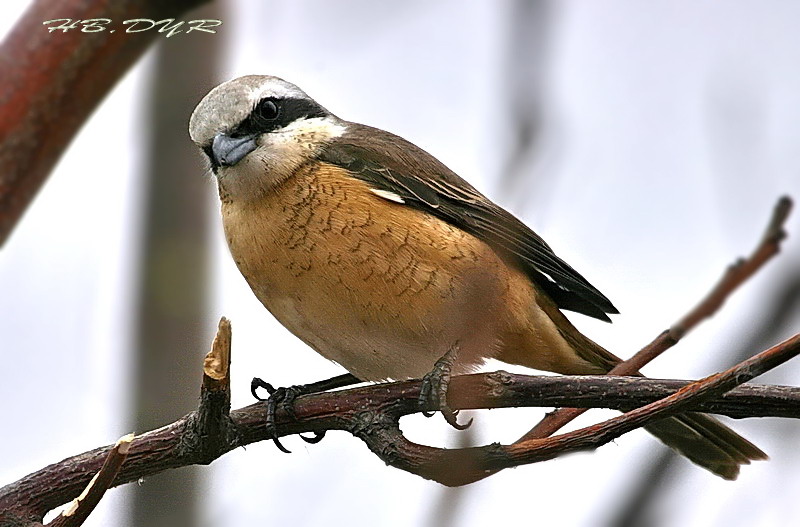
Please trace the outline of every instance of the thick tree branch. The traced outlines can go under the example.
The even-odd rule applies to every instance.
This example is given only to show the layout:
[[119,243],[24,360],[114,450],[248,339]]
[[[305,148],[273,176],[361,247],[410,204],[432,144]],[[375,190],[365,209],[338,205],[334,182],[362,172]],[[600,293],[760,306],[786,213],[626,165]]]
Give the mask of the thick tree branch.
[[[800,417],[800,388],[764,386],[742,386],[720,396],[722,392],[800,353],[800,334],[726,372],[693,383],[622,377],[543,377],[514,375],[504,372],[454,377],[452,407],[466,409],[565,404],[577,406],[628,408],[644,403],[648,405],[601,424],[557,437],[512,445],[449,450],[413,444],[401,435],[398,423],[401,416],[419,412],[420,381],[408,381],[302,396],[295,401],[296,421],[279,409],[275,418],[279,436],[326,430],[345,430],[360,438],[388,464],[453,486],[470,482],[481,471],[498,469],[549,459],[573,450],[594,448],[651,420],[678,411],[712,411],[735,417],[761,416]],[[227,414],[230,326],[223,318],[214,346],[205,363],[200,409],[165,427],[137,436],[113,485],[118,485],[173,468],[195,464],[207,464],[232,449],[266,439],[264,404],[255,404]],[[34,525],[46,512],[78,496],[107,458],[111,447],[103,447],[61,461],[0,489],[0,525]]]
[[49,32],[43,21],[68,18],[73,21],[106,18],[119,23],[127,19],[148,18],[157,21],[167,18],[176,18],[207,0],[128,0],[115,2],[75,0],[57,1],[37,0],[30,6],[0,47],[0,141],[0,237],[1,247],[55,164],[82,124],[107,93],[156,38],[165,38],[155,30],[130,33],[122,29],[116,31],[82,32],[80,28]]

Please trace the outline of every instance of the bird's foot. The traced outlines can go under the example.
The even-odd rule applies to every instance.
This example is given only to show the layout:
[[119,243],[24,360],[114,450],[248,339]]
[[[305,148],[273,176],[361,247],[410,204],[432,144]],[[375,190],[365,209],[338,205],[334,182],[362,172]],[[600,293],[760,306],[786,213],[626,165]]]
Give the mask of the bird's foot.
[[[276,414],[279,406],[292,420],[296,419],[294,407],[295,399],[299,396],[314,393],[322,392],[360,382],[357,378],[350,374],[345,374],[329,379],[309,384],[275,388],[270,384],[257,377],[253,378],[251,382],[251,394],[260,401],[266,401],[266,422],[267,436],[272,439],[278,449],[285,453],[291,452],[283,446],[279,439],[276,423]],[[316,432],[312,438],[298,434],[305,442],[313,444],[320,442],[325,436],[324,432]],[[267,391],[269,397],[265,398],[258,395],[259,388]]]
[[[458,411],[450,408],[447,401],[447,395],[453,366],[456,360],[459,347],[457,342],[435,363],[433,370],[423,377],[418,404],[423,407],[436,406],[450,425],[459,430],[464,430],[472,424],[472,418],[464,424],[459,424],[457,420]],[[423,415],[430,417],[436,412],[422,411]]]

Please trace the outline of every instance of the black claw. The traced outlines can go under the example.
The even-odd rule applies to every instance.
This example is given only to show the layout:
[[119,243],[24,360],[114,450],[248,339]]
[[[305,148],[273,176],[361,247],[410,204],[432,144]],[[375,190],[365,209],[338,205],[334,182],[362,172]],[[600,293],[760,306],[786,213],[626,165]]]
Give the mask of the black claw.
[[265,389],[271,396],[276,390],[272,385],[264,381],[261,378],[255,377],[251,380],[250,390],[252,395],[256,400],[263,401],[267,399],[261,397],[257,394],[257,390],[261,388]]
[[[276,423],[276,414],[279,406],[292,419],[296,419],[294,408],[294,401],[298,396],[341,387],[360,382],[358,379],[348,374],[306,385],[276,388],[256,376],[251,382],[251,393],[258,401],[266,401],[266,414],[265,425],[268,438],[272,439],[277,448],[284,453],[292,452],[283,446],[278,437]],[[319,442],[325,437],[325,432],[317,432],[311,437],[300,435],[302,439],[308,443],[314,444]],[[269,395],[266,399],[258,395],[259,388],[267,391]]]
[[269,398],[266,401],[266,420],[265,425],[267,432],[267,437],[271,438],[278,449],[285,453],[291,453],[291,451],[284,447],[281,443],[278,437],[275,418],[278,404],[282,404],[285,403],[285,390],[281,389],[275,389],[269,386],[269,388],[265,387],[270,394]]
[[287,454],[291,454],[291,451],[284,447],[280,441],[279,438],[275,437],[272,440],[276,447],[282,452]]
[[303,436],[302,434],[298,434],[302,440],[304,440],[306,443],[313,444],[319,443],[326,435],[326,431],[319,432],[315,432],[315,435],[313,437]]
[[[449,406],[447,400],[447,394],[451,377],[452,367],[455,362],[458,350],[457,342],[447,353],[435,363],[433,370],[423,377],[419,398],[419,405],[423,407],[435,405],[449,424],[458,430],[464,430],[472,424],[472,419],[462,425],[457,422],[457,411],[453,411]],[[436,413],[431,411],[421,411],[424,416],[429,417]]]
[[[265,425],[267,432],[267,437],[272,439],[277,448],[284,453],[291,453],[291,451],[284,447],[278,438],[275,423],[275,416],[278,404],[282,398],[279,393],[280,389],[274,388],[271,384],[266,382],[260,378],[254,377],[251,381],[250,391],[254,398],[260,401],[266,401],[266,416]],[[268,392],[269,396],[264,398],[257,394],[258,389],[264,389]]]
[[458,412],[453,410],[448,407],[442,407],[440,410],[446,421],[454,428],[461,431],[465,430],[471,426],[474,420],[471,418],[464,424],[459,424],[457,420],[457,416]]

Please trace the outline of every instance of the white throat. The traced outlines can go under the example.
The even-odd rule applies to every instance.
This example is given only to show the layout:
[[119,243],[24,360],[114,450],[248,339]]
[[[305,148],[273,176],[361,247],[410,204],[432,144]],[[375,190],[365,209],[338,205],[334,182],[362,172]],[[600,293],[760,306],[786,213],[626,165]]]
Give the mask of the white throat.
[[221,198],[248,201],[260,198],[269,189],[287,179],[301,166],[316,155],[328,142],[346,133],[347,123],[334,116],[301,119],[273,132],[262,134],[258,140],[258,147],[233,167],[220,167],[217,173]]

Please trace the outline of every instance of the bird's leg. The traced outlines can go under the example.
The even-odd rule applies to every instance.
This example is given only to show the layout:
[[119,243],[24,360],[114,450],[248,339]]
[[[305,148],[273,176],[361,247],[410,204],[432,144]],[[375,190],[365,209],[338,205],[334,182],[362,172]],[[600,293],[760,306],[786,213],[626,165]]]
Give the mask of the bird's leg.
[[[286,453],[291,453],[281,443],[278,438],[275,421],[276,412],[279,404],[292,419],[296,419],[294,408],[294,401],[298,396],[326,391],[363,382],[350,373],[309,384],[275,388],[270,384],[257,377],[253,378],[251,382],[251,394],[260,401],[266,400],[266,423],[267,433],[272,439],[279,450]],[[318,443],[325,436],[324,432],[316,432],[314,437],[307,437],[299,434],[302,439],[308,443]],[[257,394],[259,388],[265,389],[269,394],[266,399]]]
[[[451,377],[451,372],[457,358],[459,347],[458,341],[435,363],[433,370],[423,377],[419,400],[420,407],[436,406],[450,425],[459,430],[464,430],[472,424],[472,419],[462,425],[457,422],[457,412],[450,408],[447,401],[447,394]],[[422,411],[426,418],[432,416],[435,412]]]

